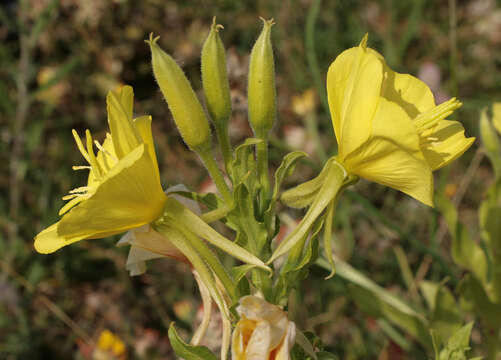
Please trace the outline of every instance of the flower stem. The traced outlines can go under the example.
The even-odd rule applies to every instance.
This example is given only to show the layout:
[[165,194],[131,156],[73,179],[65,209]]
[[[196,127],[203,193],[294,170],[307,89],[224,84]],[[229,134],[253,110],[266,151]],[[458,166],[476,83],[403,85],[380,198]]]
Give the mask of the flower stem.
[[199,151],[198,153],[200,157],[207,169],[218,190],[221,194],[224,200],[227,204],[231,204],[233,201],[233,197],[228,186],[225,181],[223,176],[214,159],[210,151]]
[[223,125],[224,122],[219,122],[221,123],[215,124],[215,128],[217,136],[220,146],[223,158],[225,165],[226,172],[229,174],[231,170],[231,163],[233,159],[232,149],[228,133],[228,129],[226,124]]
[[498,360],[499,358],[500,345],[499,334],[499,329],[497,330],[491,330],[488,335],[487,338],[487,343],[488,353],[486,359],[487,360]]
[[168,223],[182,234],[194,249],[203,259],[221,282],[228,293],[229,293],[230,297],[236,301],[238,298],[236,292],[236,285],[233,279],[229,275],[224,267],[216,256],[201,239],[183,226],[178,224],[180,223],[175,220],[173,220]]
[[256,143],[257,160],[257,168],[259,180],[262,187],[260,206],[261,214],[266,209],[269,198],[270,188],[270,183],[268,175],[268,145],[267,136],[258,137],[264,141],[257,144]]
[[324,279],[328,279],[335,275],[336,270],[335,269],[335,265],[332,254],[332,247],[331,243],[332,239],[332,233],[333,219],[336,206],[337,202],[334,198],[329,204],[326,211],[324,226],[324,248],[325,254],[330,264],[331,268],[331,273]]

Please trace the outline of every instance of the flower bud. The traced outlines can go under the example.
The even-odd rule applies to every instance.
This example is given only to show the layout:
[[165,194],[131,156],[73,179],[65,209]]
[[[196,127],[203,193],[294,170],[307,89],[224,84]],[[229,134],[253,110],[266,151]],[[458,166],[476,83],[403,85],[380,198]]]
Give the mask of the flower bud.
[[153,38],[151,33],[150,38],[147,42],[150,46],[152,57],[152,62],[154,75],[173,115],[174,120],[185,143],[193,150],[198,151],[202,151],[210,145],[210,131],[206,115],[189,82],[182,70],[173,59],[158,46],[157,42],[159,37]]
[[271,304],[256,296],[245,296],[240,299],[240,304],[237,308],[240,318],[235,328],[232,338],[232,360],[254,360],[258,359],[267,360],[286,360],[290,359],[290,352],[295,342],[295,336],[296,332],[294,323],[288,320],[287,315],[279,306]]
[[273,20],[266,20],[262,19],[264,24],[263,29],[254,46],[251,53],[248,80],[248,98],[249,120],[252,127],[257,137],[264,137],[267,132],[272,128],[276,114],[276,99],[275,78],[273,52],[270,35],[271,35],[271,28],[274,23]]
[[231,103],[229,85],[226,68],[226,60],[224,47],[218,32],[223,26],[216,23],[214,17],[210,32],[202,48],[201,61],[201,70],[203,87],[206,101],[207,108],[212,119],[217,126],[225,127],[231,112]]
[[491,123],[488,119],[487,114],[487,110],[483,109],[481,114],[480,125],[480,132],[483,144],[489,153],[498,154],[500,150],[501,146],[497,135]]

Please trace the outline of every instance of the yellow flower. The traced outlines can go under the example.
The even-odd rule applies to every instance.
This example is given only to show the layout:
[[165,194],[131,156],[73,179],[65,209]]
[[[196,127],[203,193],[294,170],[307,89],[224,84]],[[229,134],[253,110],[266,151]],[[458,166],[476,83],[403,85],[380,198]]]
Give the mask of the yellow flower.
[[444,119],[462,104],[454,98],[436,107],[431,90],[420,80],[410,75],[396,73],[389,68],[380,54],[374,50],[367,47],[367,34],[358,47],[348,49],[338,56],[330,66],[327,77],[327,91],[332,120],[339,149],[337,160],[343,164],[349,174],[356,175],[399,190],[432,207],[433,180],[432,172],[446,165],[461,155],[472,145],[474,138],[465,138],[463,126],[458,122]]
[[[70,201],[60,210],[61,220],[45,229],[35,237],[35,249],[41,253],[51,253],[62,247],[83,239],[103,238],[151,223],[162,215],[167,197],[162,191],[151,129],[151,116],[143,116],[133,119],[133,89],[129,86],[123,86],[119,92],[109,92],[107,99],[108,122],[111,132],[102,144],[92,140],[90,132],[86,131],[86,147],[73,129],[73,133],[78,147],[89,166],[75,166],[74,170],[89,169],[89,173],[87,186],[74,189],[62,199]],[[98,150],[97,156],[94,152],[94,144]]]
[[237,309],[241,318],[237,324],[232,337],[232,360],[285,360],[290,359],[289,353],[295,342],[295,324],[287,319],[287,315],[279,306],[268,303],[264,300],[256,296],[246,296],[240,299],[240,304]]
[[106,329],[101,332],[95,351],[93,355],[93,359],[97,360],[104,359],[126,359],[126,349],[125,345],[121,339],[110,331]]

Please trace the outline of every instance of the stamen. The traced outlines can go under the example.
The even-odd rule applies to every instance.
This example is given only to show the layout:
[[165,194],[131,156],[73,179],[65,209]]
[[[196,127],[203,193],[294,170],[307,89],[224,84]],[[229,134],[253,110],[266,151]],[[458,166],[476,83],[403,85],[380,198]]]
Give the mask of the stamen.
[[101,167],[98,162],[94,153],[93,146],[93,142],[91,134],[89,130],[87,128],[86,132],[87,152],[88,152],[90,161],[89,162],[92,167],[92,169],[95,173],[96,178],[101,178],[102,174]]
[[89,189],[91,189],[87,186],[83,186],[85,187],[79,187],[74,189],[68,192],[71,194],[72,194],[83,193],[81,194],[88,192]]
[[72,166],[72,169],[75,170],[88,170],[92,169],[91,166]]
[[81,194],[69,194],[71,195],[66,195],[62,197],[62,200],[70,200],[79,196],[81,196]]
[[118,158],[111,153],[107,150],[96,140],[94,142],[97,148],[102,152],[117,162],[118,162]]
[[76,131],[77,130],[72,129],[72,133],[78,148],[82,155],[87,161],[90,165],[90,161],[89,156],[85,149],[81,140]]
[[430,144],[439,140],[438,138],[431,136],[434,134],[434,130],[438,123],[450,115],[458,108],[463,104],[455,98],[453,98],[425,112],[418,115],[414,120],[414,125],[419,135],[421,145]]

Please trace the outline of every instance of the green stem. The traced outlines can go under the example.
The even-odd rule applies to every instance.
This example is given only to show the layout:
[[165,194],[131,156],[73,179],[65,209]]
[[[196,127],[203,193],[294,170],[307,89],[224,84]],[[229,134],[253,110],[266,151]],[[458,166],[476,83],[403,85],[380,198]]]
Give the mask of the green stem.
[[315,48],[315,26],[321,5],[321,0],[313,0],[312,4],[308,12],[305,30],[305,43],[308,65],[312,74],[315,85],[319,94],[322,105],[326,114],[329,114],[329,107],[325,87],[324,80],[319,69]]
[[305,120],[308,134],[311,139],[315,144],[315,150],[319,159],[321,163],[325,163],[327,156],[323,146],[321,140],[319,133],[315,113],[311,112],[306,115]]
[[325,166],[330,166],[325,179],[312,204],[304,217],[298,225],[279,245],[268,262],[268,264],[287,252],[307,234],[314,222],[323,211],[336,196],[342,188],[347,175],[346,171],[338,162],[331,158],[331,163]]
[[200,157],[207,169],[218,190],[221,194],[224,200],[227,204],[231,204],[233,201],[233,197],[228,186],[225,181],[223,176],[212,155],[211,151],[199,151],[198,153]]
[[218,121],[215,127],[216,132],[217,136],[219,142],[225,165],[226,172],[229,174],[231,170],[231,165],[233,158],[233,154],[231,145],[229,137],[227,125],[227,121]]
[[499,360],[500,344],[499,333],[499,329],[497,330],[490,331],[487,337],[487,343],[488,353],[486,359],[487,360]]
[[269,199],[270,193],[270,183],[268,175],[268,145],[267,136],[259,136],[263,141],[257,144],[256,143],[257,161],[257,168],[259,180],[262,187],[260,206],[261,212],[263,212],[267,205]]
[[229,275],[220,261],[201,239],[181,225],[174,219],[168,222],[172,226],[183,235],[190,244],[198,253],[221,282],[234,301],[238,300],[236,289],[236,285],[233,279]]
[[211,223],[221,219],[225,217],[232,208],[227,206],[223,206],[223,207],[207,212],[201,215],[200,216],[200,217],[203,221],[207,223]]

